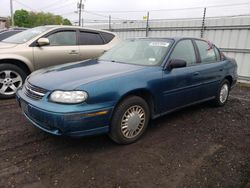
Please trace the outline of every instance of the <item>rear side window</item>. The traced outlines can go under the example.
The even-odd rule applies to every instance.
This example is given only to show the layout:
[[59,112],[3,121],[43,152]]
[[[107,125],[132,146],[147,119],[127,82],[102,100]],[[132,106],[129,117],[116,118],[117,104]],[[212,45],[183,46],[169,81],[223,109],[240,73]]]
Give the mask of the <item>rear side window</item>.
[[103,45],[104,43],[104,42],[101,36],[99,36],[101,35],[97,33],[81,31],[80,34],[79,41],[81,46],[82,45]]
[[67,46],[76,45],[76,31],[60,31],[55,33],[54,33],[47,37],[48,38],[50,42],[50,46]]
[[214,49],[213,45],[212,45],[205,41],[198,40],[194,41],[196,42],[200,56],[201,60],[201,63],[209,63],[216,62],[217,60]]
[[105,41],[105,44],[109,43],[114,37],[114,35],[109,33],[102,32],[101,34]]
[[196,64],[196,57],[194,48],[193,44],[191,40],[180,40],[182,41],[178,42],[173,51],[171,55],[171,59],[179,59],[183,60],[187,62],[187,66],[190,66]]
[[219,61],[221,60],[220,52],[217,47],[214,47],[215,54],[216,56],[216,60]]

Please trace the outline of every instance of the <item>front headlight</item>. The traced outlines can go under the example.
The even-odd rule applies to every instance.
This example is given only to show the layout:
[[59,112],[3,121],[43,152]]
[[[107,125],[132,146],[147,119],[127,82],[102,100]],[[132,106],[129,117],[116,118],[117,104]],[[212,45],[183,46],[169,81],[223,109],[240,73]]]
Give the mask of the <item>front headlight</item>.
[[74,104],[83,102],[87,99],[88,95],[85,91],[55,91],[51,93],[50,97],[50,101],[60,103]]

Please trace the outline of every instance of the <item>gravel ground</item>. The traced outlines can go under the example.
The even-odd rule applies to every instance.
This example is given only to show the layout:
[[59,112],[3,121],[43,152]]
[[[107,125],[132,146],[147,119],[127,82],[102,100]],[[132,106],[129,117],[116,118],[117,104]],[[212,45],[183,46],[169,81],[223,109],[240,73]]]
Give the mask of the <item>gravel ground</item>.
[[152,121],[151,125],[143,138],[135,144],[124,146],[115,145],[106,135],[77,139],[51,136],[33,127],[24,117],[14,100],[8,100],[0,101],[0,187],[49,187],[53,186],[62,187],[134,187],[227,187],[250,187],[250,88],[236,87],[232,92],[228,102],[225,107],[213,108],[209,103],[193,106]]

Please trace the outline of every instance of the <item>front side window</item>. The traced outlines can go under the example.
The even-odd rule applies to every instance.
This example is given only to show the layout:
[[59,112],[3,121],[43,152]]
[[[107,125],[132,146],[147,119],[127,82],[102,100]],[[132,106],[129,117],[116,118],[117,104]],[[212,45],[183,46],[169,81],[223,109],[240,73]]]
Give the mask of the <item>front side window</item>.
[[165,57],[172,43],[172,40],[168,39],[162,40],[136,39],[129,39],[131,40],[126,40],[122,42],[107,52],[99,58],[99,60],[108,61],[112,61],[114,62],[141,65],[152,66],[156,65],[160,65]]
[[48,38],[50,42],[50,46],[66,46],[77,45],[76,38],[76,31],[60,31],[55,33],[54,33],[48,36],[47,38]]
[[187,62],[187,66],[195,65],[196,63],[196,57],[194,48],[193,44],[191,40],[180,40],[182,41],[178,42],[173,51],[170,57],[170,59],[178,59],[183,60]]
[[80,45],[103,45],[104,42],[100,35],[97,33],[87,32],[81,31],[80,34]]
[[195,42],[196,42],[200,56],[201,63],[209,63],[216,62],[217,60],[214,49],[213,45],[208,43],[208,42],[200,40],[196,40]]

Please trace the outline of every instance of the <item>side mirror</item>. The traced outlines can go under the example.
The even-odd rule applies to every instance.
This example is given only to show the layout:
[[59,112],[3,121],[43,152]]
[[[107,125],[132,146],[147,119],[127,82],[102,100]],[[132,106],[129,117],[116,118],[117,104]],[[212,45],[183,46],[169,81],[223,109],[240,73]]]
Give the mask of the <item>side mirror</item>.
[[37,44],[40,46],[45,46],[50,44],[50,42],[48,38],[40,38],[39,40],[38,38]]
[[175,68],[187,67],[185,66],[187,66],[187,62],[185,60],[179,59],[171,59],[168,64],[166,68],[167,70],[171,70]]

